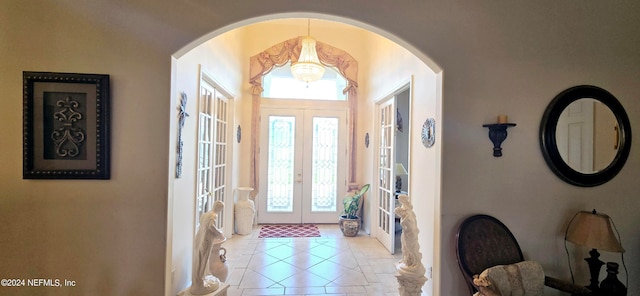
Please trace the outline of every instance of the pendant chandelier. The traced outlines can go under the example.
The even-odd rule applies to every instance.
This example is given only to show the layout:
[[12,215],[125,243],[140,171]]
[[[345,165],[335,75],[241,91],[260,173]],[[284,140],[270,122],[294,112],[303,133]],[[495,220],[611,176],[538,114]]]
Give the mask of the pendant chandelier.
[[297,79],[308,83],[314,81],[321,79],[325,71],[324,67],[320,62],[316,50],[316,40],[310,36],[310,19],[308,22],[308,31],[307,36],[302,37],[301,42],[301,50],[298,62],[292,63],[291,68],[292,75]]

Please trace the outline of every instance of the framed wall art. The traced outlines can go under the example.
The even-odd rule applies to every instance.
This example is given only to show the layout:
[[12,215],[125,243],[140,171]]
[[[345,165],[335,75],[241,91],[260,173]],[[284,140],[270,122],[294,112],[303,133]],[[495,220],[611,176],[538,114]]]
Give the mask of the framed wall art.
[[23,179],[110,179],[110,88],[109,75],[38,72],[25,72],[23,78]]

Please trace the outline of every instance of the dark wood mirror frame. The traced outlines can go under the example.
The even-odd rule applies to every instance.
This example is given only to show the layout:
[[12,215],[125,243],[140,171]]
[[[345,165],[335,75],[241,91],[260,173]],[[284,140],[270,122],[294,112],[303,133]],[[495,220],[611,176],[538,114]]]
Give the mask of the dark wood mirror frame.
[[[577,186],[588,187],[597,186],[607,182],[617,175],[624,165],[630,153],[631,139],[631,131],[629,119],[623,107],[617,99],[607,91],[599,87],[587,85],[580,85],[568,89],[562,92],[555,97],[548,106],[544,113],[541,123],[540,130],[540,143],[543,155],[545,160],[553,172],[564,181]],[[556,129],[559,118],[564,109],[573,102],[584,98],[589,98],[597,100],[606,105],[613,113],[617,121],[619,129],[619,146],[618,151],[613,160],[606,168],[594,173],[583,173],[575,170],[566,163],[561,156],[557,147],[556,138]]]

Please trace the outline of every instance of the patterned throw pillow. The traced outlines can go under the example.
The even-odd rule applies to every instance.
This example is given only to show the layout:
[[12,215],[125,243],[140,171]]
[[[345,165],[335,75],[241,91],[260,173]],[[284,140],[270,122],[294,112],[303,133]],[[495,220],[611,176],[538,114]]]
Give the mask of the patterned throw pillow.
[[500,265],[485,269],[480,275],[474,275],[474,283],[479,291],[475,296],[542,296],[544,288],[544,273],[539,263],[532,261],[525,261],[514,264],[508,265]]

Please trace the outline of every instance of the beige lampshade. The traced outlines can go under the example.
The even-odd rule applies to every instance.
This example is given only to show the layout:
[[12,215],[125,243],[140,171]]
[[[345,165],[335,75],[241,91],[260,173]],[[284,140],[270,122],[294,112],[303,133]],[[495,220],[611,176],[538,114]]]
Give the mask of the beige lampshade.
[[585,246],[589,248],[613,252],[625,252],[613,231],[611,225],[610,217],[605,214],[584,211],[580,211],[574,218],[568,228],[566,240],[578,245]]
[[407,171],[402,163],[396,163],[395,168],[395,175],[397,176],[401,176],[408,175],[408,173]]
[[324,74],[325,70],[324,66],[319,61],[316,50],[316,40],[310,36],[306,36],[301,39],[301,50],[298,62],[292,63],[291,68],[292,75],[297,79],[306,82],[312,82],[321,79]]

